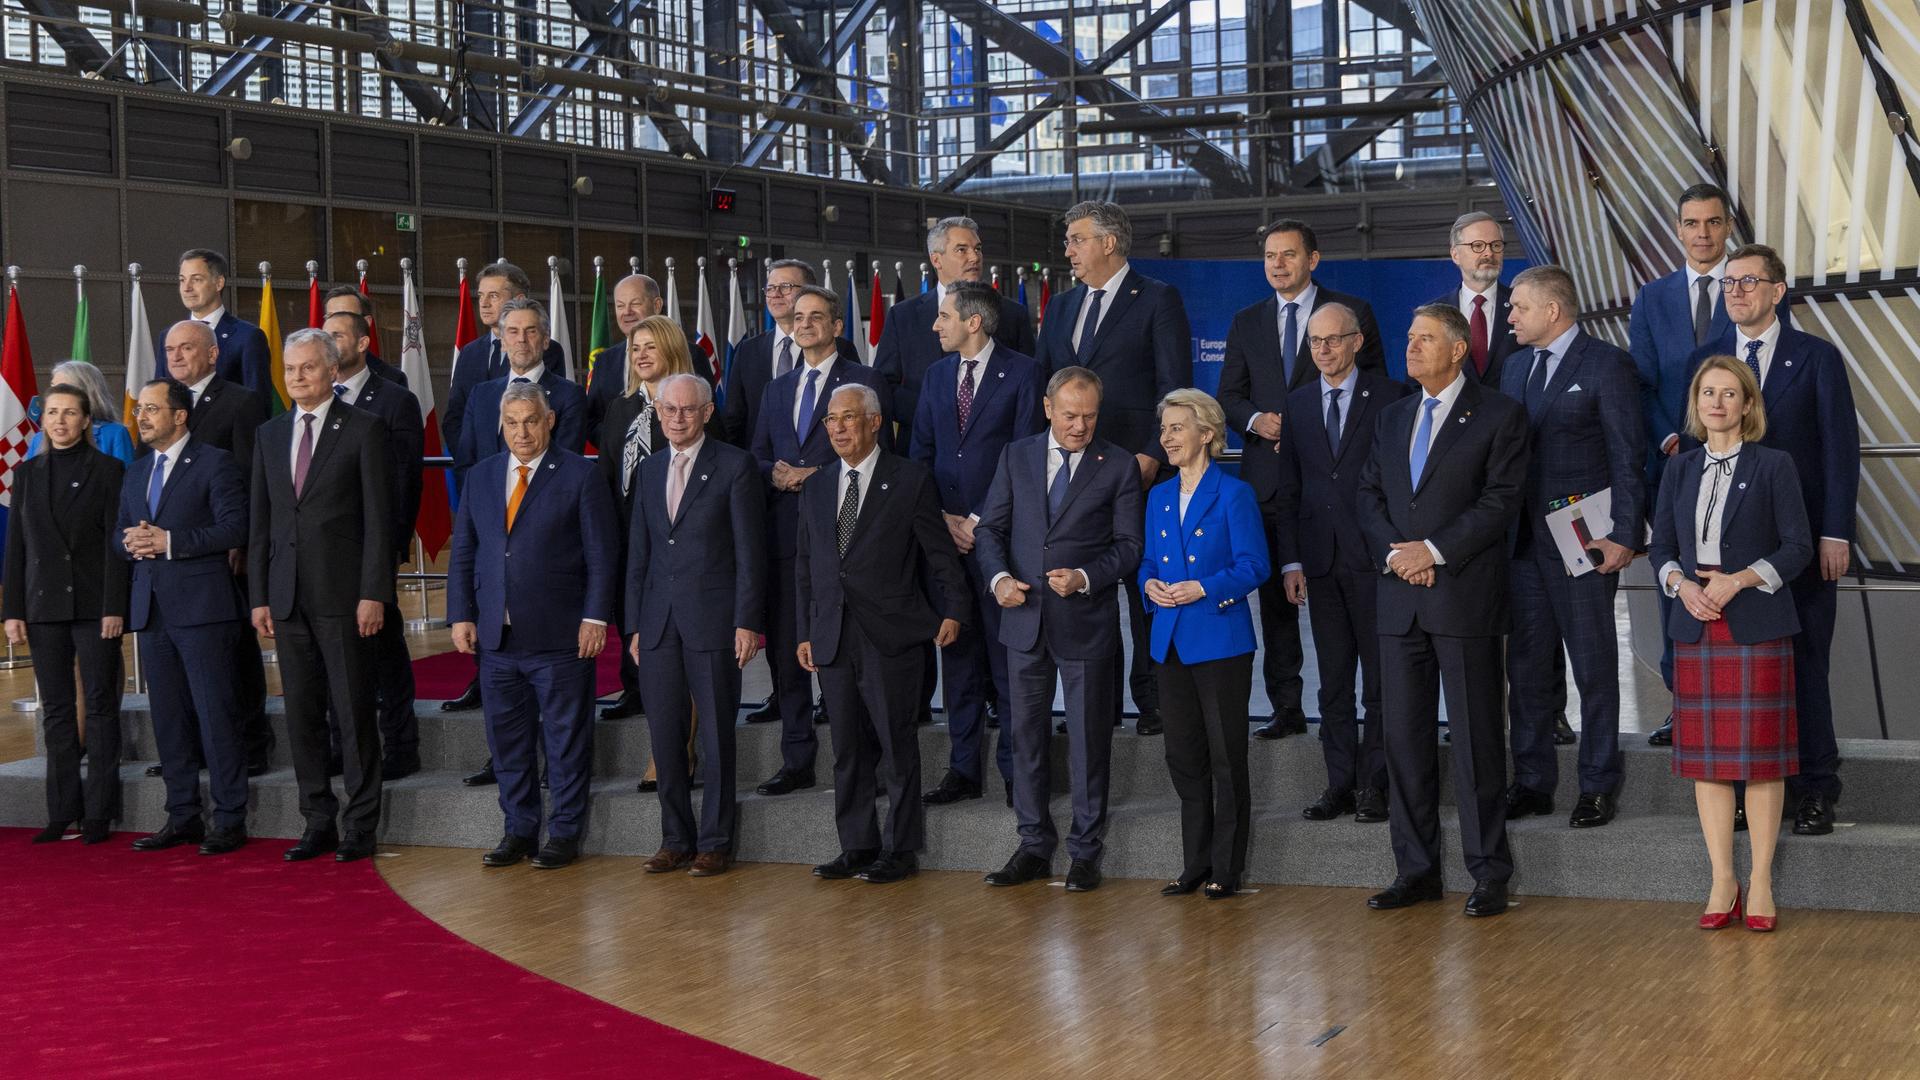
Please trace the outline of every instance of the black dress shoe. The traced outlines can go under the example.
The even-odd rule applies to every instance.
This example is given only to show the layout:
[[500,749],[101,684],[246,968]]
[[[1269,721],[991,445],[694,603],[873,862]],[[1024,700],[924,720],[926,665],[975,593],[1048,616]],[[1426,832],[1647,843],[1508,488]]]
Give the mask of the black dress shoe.
[[950,768],[935,787],[925,792],[923,796],[923,802],[930,805],[943,805],[971,799],[978,799],[983,795],[982,786],[978,783],[968,781]]
[[1577,736],[1565,718],[1565,716],[1556,717],[1552,740],[1555,745],[1571,745],[1577,743]]
[[1503,881],[1479,881],[1465,903],[1464,910],[1466,915],[1476,917],[1494,916],[1504,913],[1509,907],[1507,884]]
[[829,880],[840,880],[854,877],[864,872],[875,860],[878,854],[875,850],[862,849],[844,852],[828,863],[815,866],[812,871],[814,876]]
[[644,778],[636,785],[636,790],[641,793],[653,793],[658,791],[658,783],[657,778]]
[[444,712],[467,711],[479,709],[481,705],[481,697],[477,678],[469,683],[467,687],[459,697],[441,702],[440,709]]
[[157,762],[146,767],[143,771],[143,775],[147,777],[159,777],[163,775],[163,766]]
[[1102,881],[1101,873],[1094,861],[1083,859],[1073,859],[1070,864],[1065,886],[1067,892],[1089,892],[1098,888]]
[[756,789],[758,794],[769,796],[778,796],[813,787],[815,783],[814,776],[792,772],[782,769]]
[[1049,877],[1051,873],[1051,865],[1049,861],[1027,852],[1021,851],[1012,856],[1002,869],[985,874],[984,882],[993,886],[1014,886]]
[[375,854],[376,843],[374,835],[370,832],[347,830],[334,853],[335,862],[345,863],[370,858]]
[[495,868],[504,867],[516,864],[536,851],[537,845],[534,839],[507,834],[503,836],[496,847],[482,856],[483,866]]
[[990,699],[985,702],[983,710],[986,727],[990,729],[998,729],[1000,725],[1000,717],[998,705],[996,701]]
[[132,849],[140,851],[155,851],[188,844],[200,844],[205,838],[205,825],[199,818],[176,824],[171,822],[160,831],[132,842]]
[[614,721],[631,718],[643,715],[641,696],[637,692],[628,691],[622,693],[612,705],[600,711],[599,718],[604,721]]
[[417,752],[401,752],[384,756],[381,763],[381,777],[383,782],[395,781],[420,772],[422,767],[421,760]]
[[1417,879],[1398,877],[1384,890],[1370,897],[1367,901],[1369,908],[1376,910],[1394,910],[1408,907],[1421,902],[1441,900],[1443,896],[1442,884],[1437,875],[1431,878]]
[[1733,831],[1738,832],[1743,832],[1748,831],[1748,823],[1744,805],[1736,803],[1733,827]]
[[82,821],[82,841],[86,846],[104,842],[110,837],[110,821],[94,819]]
[[1199,889],[1210,873],[1210,869],[1191,876],[1184,875],[1169,882],[1160,889],[1161,896],[1179,896],[1188,895]]
[[1290,735],[1307,733],[1308,729],[1304,713],[1298,709],[1289,708],[1276,710],[1268,722],[1253,731],[1254,737],[1269,740],[1281,739]]
[[[1056,734],[1063,735],[1067,735],[1067,724],[1065,718],[1057,720],[1054,726],[1054,730]],[[1119,726],[1119,721],[1116,720],[1115,726]]]
[[1664,723],[1648,735],[1648,743],[1653,746],[1671,746],[1673,735],[1673,718],[1670,713]]
[[1004,797],[1007,808],[1012,809],[1014,805],[1014,798],[1010,785],[1004,789]]
[[35,844],[40,844],[56,842],[63,839],[71,823],[67,822],[49,823],[45,828],[33,836],[31,842]]
[[1823,795],[1811,794],[1801,799],[1794,819],[1793,834],[1810,836],[1831,834],[1834,826],[1833,803]]
[[497,784],[497,778],[490,757],[479,770],[462,778],[462,784],[466,786],[491,786]]
[[1163,734],[1163,725],[1156,710],[1143,710],[1136,722],[1136,734],[1142,736],[1153,736]]
[[1512,820],[1532,815],[1551,815],[1554,811],[1553,796],[1549,793],[1538,792],[1516,783],[1509,786],[1505,796],[1506,818]]
[[549,838],[532,857],[530,864],[534,869],[557,869],[570,865],[580,857],[580,840],[576,838]]
[[1331,820],[1354,811],[1356,806],[1356,800],[1353,792],[1327,788],[1314,803],[1303,809],[1302,815],[1306,820],[1319,821]]
[[777,721],[780,717],[774,699],[770,696],[753,707],[743,715],[746,723],[763,723]]
[[198,849],[200,855],[223,855],[236,851],[247,843],[248,835],[243,825],[228,829],[213,828]]
[[884,852],[856,876],[861,881],[877,884],[887,884],[902,881],[917,874],[917,856],[911,852]]
[[1238,894],[1239,890],[1236,883],[1213,881],[1209,881],[1202,887],[1202,894],[1209,900],[1219,900],[1226,899]]
[[1359,823],[1376,823],[1388,821],[1390,816],[1385,793],[1376,789],[1362,788],[1355,793],[1354,820]]
[[812,721],[816,726],[829,724],[829,719],[824,700],[819,700],[814,703],[812,714]]
[[1615,795],[1603,793],[1583,793],[1579,797],[1569,819],[1569,825],[1573,828],[1592,828],[1606,825],[1614,819],[1617,811],[1617,803]]
[[928,726],[932,724],[933,720],[930,706],[923,705],[916,717],[915,722],[917,726]]
[[295,846],[287,850],[283,855],[284,861],[293,862],[309,860],[334,851],[339,847],[339,834],[331,829],[322,830],[310,829],[305,831]]

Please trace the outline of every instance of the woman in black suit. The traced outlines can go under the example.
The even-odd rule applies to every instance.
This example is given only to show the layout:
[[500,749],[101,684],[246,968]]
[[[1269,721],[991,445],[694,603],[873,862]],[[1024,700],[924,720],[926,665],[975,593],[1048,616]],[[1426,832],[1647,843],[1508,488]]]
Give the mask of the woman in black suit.
[[1745,780],[1753,874],[1745,891],[1746,926],[1768,932],[1776,926],[1771,869],[1784,801],[1784,778],[1798,772],[1793,637],[1799,628],[1793,598],[1785,586],[1806,567],[1814,552],[1796,470],[1788,454],[1755,444],[1766,432],[1765,407],[1750,366],[1731,356],[1713,356],[1700,363],[1689,390],[1688,432],[1706,444],[1669,459],[1659,490],[1650,554],[1663,590],[1678,602],[1669,606],[1666,630],[1675,642],[1673,772],[1694,781],[1696,803],[1712,866],[1712,889],[1699,926],[1719,930],[1741,917],[1742,891],[1734,873],[1735,782]]
[[[125,467],[118,459],[96,448],[87,436],[93,418],[85,389],[59,382],[43,396],[41,422],[47,450],[15,466],[0,608],[8,641],[14,645],[31,644],[47,751],[47,827],[33,838],[35,844],[60,840],[69,825],[79,820],[85,844],[103,842],[120,809],[122,657],[120,640],[129,596],[129,563],[115,554],[108,540],[114,529]],[[83,785],[74,675],[76,658],[86,698],[85,735],[86,776]]]

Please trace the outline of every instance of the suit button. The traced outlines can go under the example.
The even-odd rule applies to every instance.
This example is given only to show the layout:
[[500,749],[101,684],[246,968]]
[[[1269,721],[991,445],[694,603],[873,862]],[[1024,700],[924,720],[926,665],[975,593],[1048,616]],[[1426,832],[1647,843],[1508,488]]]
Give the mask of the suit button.
[[1331,479],[1335,480],[1339,480],[1339,475],[1336,471],[1331,474]]
[[67,586],[65,591],[69,593],[73,592],[73,586]]
[[964,457],[964,452],[956,452],[956,458]]
[[1417,502],[1409,502],[1409,510],[1417,510]]
[[63,561],[71,561],[71,554],[63,554]]
[[674,545],[675,540],[670,538],[667,543],[670,546]]
[[839,574],[840,579],[844,580],[848,577],[847,572],[841,571]]

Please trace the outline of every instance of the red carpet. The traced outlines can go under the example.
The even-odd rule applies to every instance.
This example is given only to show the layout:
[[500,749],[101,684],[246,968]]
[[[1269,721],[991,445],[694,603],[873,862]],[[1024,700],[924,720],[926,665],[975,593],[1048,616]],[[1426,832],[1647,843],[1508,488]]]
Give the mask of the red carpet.
[[[476,671],[475,657],[450,651],[413,660],[417,699],[427,701],[458,698],[474,678]],[[620,692],[619,673],[619,653],[616,645],[611,639],[596,661],[596,697],[606,697]]]
[[647,1020],[521,969],[457,937],[413,909],[383,883],[371,862],[283,864],[284,843],[253,843],[234,855],[203,859],[188,846],[158,853],[131,852],[127,833],[90,848],[76,841],[30,846],[28,829],[0,829],[0,950],[8,973],[0,997],[0,1077],[492,1077],[792,1077],[802,1075]]

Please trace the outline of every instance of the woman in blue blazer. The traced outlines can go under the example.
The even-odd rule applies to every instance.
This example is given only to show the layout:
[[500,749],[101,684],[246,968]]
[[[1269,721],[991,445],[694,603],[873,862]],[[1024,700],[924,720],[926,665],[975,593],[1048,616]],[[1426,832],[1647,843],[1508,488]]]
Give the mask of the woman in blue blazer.
[[1153,487],[1147,498],[1145,556],[1138,576],[1151,622],[1150,651],[1156,668],[1169,771],[1182,805],[1183,871],[1163,888],[1162,895],[1185,895],[1203,885],[1210,900],[1235,894],[1245,867],[1251,800],[1247,762],[1248,708],[1256,638],[1245,599],[1269,578],[1270,564],[1262,517],[1251,486],[1225,474],[1215,461],[1226,448],[1226,420],[1218,401],[1197,389],[1180,389],[1167,394],[1158,405],[1162,447],[1179,476]]
[[1670,458],[1659,489],[1650,554],[1663,590],[1678,602],[1669,606],[1666,631],[1675,643],[1673,772],[1695,782],[1696,803],[1713,870],[1712,890],[1699,926],[1719,930],[1741,917],[1742,891],[1734,872],[1735,781],[1745,781],[1753,874],[1745,892],[1748,929],[1770,931],[1776,924],[1770,873],[1784,805],[1784,778],[1798,771],[1793,636],[1800,628],[1788,583],[1806,567],[1814,552],[1796,470],[1787,453],[1756,445],[1766,432],[1765,406],[1750,366],[1730,355],[1704,359],[1690,385],[1687,421],[1688,432],[1705,444]]

